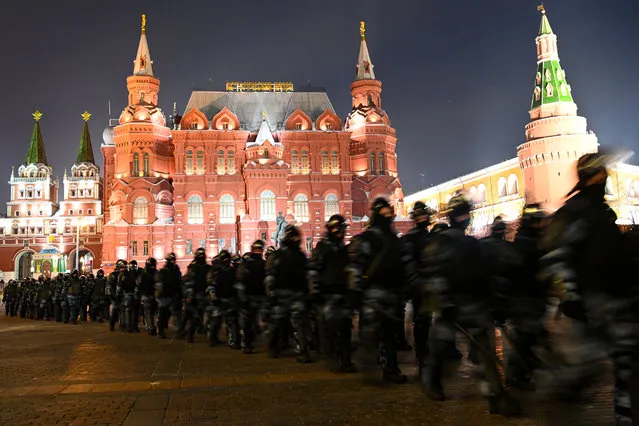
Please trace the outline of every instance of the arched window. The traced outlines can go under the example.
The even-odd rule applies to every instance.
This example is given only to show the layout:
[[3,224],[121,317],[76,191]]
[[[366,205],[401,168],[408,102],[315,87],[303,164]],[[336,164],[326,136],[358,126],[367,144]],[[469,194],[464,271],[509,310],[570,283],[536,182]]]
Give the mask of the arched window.
[[518,194],[518,179],[516,175],[514,174],[510,174],[508,178],[508,195],[514,195]]
[[134,224],[148,224],[148,201],[145,197],[139,196],[134,200],[133,207],[133,220]]
[[508,195],[507,188],[507,181],[505,177],[500,177],[498,181],[498,196],[500,197],[504,197]]
[[372,175],[376,174],[376,170],[375,165],[376,161],[376,157],[375,153],[370,153],[369,166],[370,170],[370,174]]
[[225,166],[224,151],[222,150],[218,150],[217,155],[217,173],[221,175],[225,173]]
[[227,174],[232,175],[230,174],[235,174],[235,164],[234,151],[230,149],[227,153]]
[[477,203],[485,203],[486,201],[486,188],[484,184],[483,183],[479,185],[478,186],[477,191],[477,195],[476,197]]
[[269,152],[268,148],[265,148],[263,152],[263,157],[264,159],[268,159],[270,158],[269,153]]
[[219,223],[223,224],[235,223],[235,201],[233,197],[229,194],[225,194],[220,197],[220,218]]
[[309,156],[308,151],[302,149],[301,154],[301,166],[300,166],[302,175],[303,174],[307,174],[310,172],[309,163]]
[[297,194],[294,199],[294,214],[297,221],[304,222],[308,222],[309,220],[308,197],[303,194]]
[[331,216],[335,214],[339,214],[339,207],[338,198],[336,194],[328,194],[325,198],[324,202],[325,214],[325,220],[328,220]]
[[204,153],[201,149],[196,152],[196,162],[197,174],[203,174],[205,170],[204,163]]
[[328,174],[330,173],[329,164],[328,152],[326,150],[322,150],[321,155],[321,170],[322,174]]
[[260,195],[260,219],[265,221],[270,220],[275,220],[276,216],[276,198],[274,193],[269,190],[264,190]]
[[145,176],[149,176],[149,153],[147,152],[146,151],[143,155],[143,175]]
[[133,160],[132,169],[133,167],[132,175],[134,176],[138,176],[139,174],[139,153],[135,152],[133,155]]
[[296,150],[292,150],[291,153],[291,163],[292,173],[295,174],[299,174],[300,170],[299,160],[298,151]]
[[186,153],[185,164],[186,174],[192,174],[193,172],[193,151],[191,150],[187,150]]
[[188,198],[187,203],[188,214],[187,219],[188,224],[203,224],[203,202],[202,198],[198,195],[193,195]]
[[338,152],[334,149],[331,153],[331,166],[332,174],[339,174],[339,159]]
[[381,152],[377,154],[379,155],[378,156],[379,174],[385,174],[385,157],[383,152]]

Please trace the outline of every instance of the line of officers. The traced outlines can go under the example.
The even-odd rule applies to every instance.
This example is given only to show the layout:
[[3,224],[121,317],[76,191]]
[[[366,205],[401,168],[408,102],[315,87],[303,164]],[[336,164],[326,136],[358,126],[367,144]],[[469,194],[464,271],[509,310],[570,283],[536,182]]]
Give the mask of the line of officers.
[[[223,324],[228,346],[251,355],[257,334],[266,332],[269,357],[278,357],[291,341],[298,362],[310,362],[313,349],[324,355],[332,371],[347,373],[359,370],[369,378],[381,369],[382,380],[399,384],[408,381],[398,367],[397,351],[408,347],[404,330],[405,306],[409,300],[413,308],[413,336],[420,381],[430,399],[446,400],[444,384],[463,358],[455,343],[460,335],[469,341],[468,357],[476,367],[475,372],[490,412],[510,416],[520,415],[523,409],[508,389],[535,390],[534,372],[549,363],[540,361],[540,350],[551,361],[560,390],[574,396],[601,371],[602,360],[612,360],[615,374],[615,424],[626,426],[636,423],[639,404],[639,289],[635,272],[639,264],[639,231],[621,232],[615,222],[617,217],[604,200],[607,166],[612,157],[602,153],[584,155],[577,163],[578,184],[568,195],[566,204],[550,217],[536,203],[525,206],[515,238],[506,239],[506,225],[498,217],[493,224],[491,237],[479,240],[468,234],[472,206],[462,192],[451,197],[444,222],[432,223],[432,211],[419,201],[410,212],[415,227],[400,238],[392,225],[396,215],[386,199],[373,200],[368,227],[345,244],[346,219],[336,214],[326,223],[326,233],[308,259],[301,249],[301,232],[294,226],[287,226],[277,251],[258,240],[241,259],[223,249],[209,264],[204,249],[199,249],[183,276],[171,252],[160,269],[152,257],[140,269],[135,261],[118,260],[115,271],[105,277],[102,271],[85,279],[76,272],[50,280],[10,282],[5,289],[4,299],[8,315],[29,316],[75,322],[89,311],[92,321],[108,320],[111,328],[137,333],[140,317],[148,333],[165,339],[172,317],[177,335],[192,342],[198,333],[205,334],[211,346],[222,344],[219,337]],[[561,312],[572,320],[577,341],[569,359],[544,327],[549,299],[558,299]],[[357,370],[351,359],[351,335],[355,313],[359,320],[359,346],[356,353]],[[509,348],[505,361],[496,356],[495,329],[499,328]],[[501,379],[498,367],[503,367],[505,384]]]

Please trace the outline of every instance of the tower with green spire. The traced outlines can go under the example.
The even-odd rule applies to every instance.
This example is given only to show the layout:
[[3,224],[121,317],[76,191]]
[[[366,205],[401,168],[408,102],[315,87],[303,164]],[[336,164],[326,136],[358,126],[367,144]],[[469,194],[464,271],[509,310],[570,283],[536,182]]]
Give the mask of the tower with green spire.
[[576,115],[578,109],[571,92],[571,88],[566,79],[566,74],[560,63],[557,45],[557,37],[550,24],[545,8],[541,5],[537,8],[541,15],[541,21],[536,39],[537,65],[529,114],[531,120],[525,127],[526,141],[518,147],[518,155],[526,189],[526,200],[530,203],[540,203],[550,210],[555,210],[563,204],[568,193],[576,182],[576,161],[581,155],[597,151],[598,143],[596,135],[587,129],[587,118]]
[[84,125],[81,137],[80,144],[76,160],[76,164],[87,163],[95,164],[94,157],[89,129],[88,124],[91,114],[87,111],[86,111],[81,115],[84,121]]
[[79,147],[75,163],[72,165],[70,175],[65,172],[63,179],[63,200],[61,203],[61,209],[65,212],[64,214],[86,217],[96,216],[96,218],[102,214],[102,182],[99,169],[95,163],[88,124],[91,114],[87,111],[81,114],[84,124]]
[[553,32],[548,19],[545,9],[543,5],[538,8],[542,15],[541,22],[538,35],[536,39],[538,59],[537,71],[535,77],[535,82],[532,96],[531,107],[532,108],[547,104],[559,102],[573,102],[570,86],[566,80],[566,74],[560,65],[557,46],[557,37]]
[[17,174],[13,168],[9,182],[11,186],[11,198],[7,205],[7,217],[49,217],[58,210],[58,194],[59,184],[53,175],[53,172],[46,155],[40,125],[40,121],[43,115],[40,111],[35,111],[32,115],[35,121],[28,150],[23,163],[18,167]]
[[49,165],[47,159],[40,127],[39,122],[43,115],[40,111],[35,111],[32,115],[35,121],[30,143],[28,151],[25,158],[24,165],[35,164],[40,164]]

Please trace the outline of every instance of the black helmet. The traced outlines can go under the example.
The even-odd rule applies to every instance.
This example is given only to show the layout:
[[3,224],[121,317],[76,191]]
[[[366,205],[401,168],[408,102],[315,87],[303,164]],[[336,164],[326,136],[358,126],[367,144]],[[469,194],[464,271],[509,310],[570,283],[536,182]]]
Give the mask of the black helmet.
[[104,276],[104,271],[101,269],[100,268],[97,272],[97,276],[100,277],[100,276]]
[[136,260],[131,260],[129,263],[129,265],[130,269],[134,270],[138,268],[138,264]]
[[493,237],[503,239],[505,235],[506,231],[506,224],[501,216],[496,216],[491,226],[491,232]]
[[276,250],[277,249],[273,246],[268,246],[265,252],[265,257],[267,257],[274,253]]
[[204,248],[200,247],[195,251],[194,258],[197,259],[206,259],[206,253]]
[[175,253],[171,252],[165,258],[166,261],[169,262],[173,262],[177,260]]
[[338,214],[333,214],[329,219],[326,224],[326,228],[329,230],[337,228],[341,230],[345,230],[348,226],[344,217]]
[[411,211],[410,214],[411,219],[415,220],[416,218],[421,216],[425,216],[430,219],[430,216],[432,216],[432,211],[428,206],[427,208],[426,204],[421,201],[416,201],[418,202],[415,202]]
[[218,259],[222,262],[227,262],[231,260],[231,255],[229,251],[225,249],[224,249],[220,251],[218,255]]
[[126,268],[127,266],[127,261],[122,259],[120,259],[116,261],[116,269]]
[[73,269],[71,275],[73,276],[77,276],[79,275],[79,271],[77,269]]
[[264,241],[260,239],[261,240],[256,240],[251,246],[251,250],[258,250],[263,251],[265,247],[265,245]]
[[151,257],[147,259],[145,263],[145,267],[146,269],[151,268],[156,268],[157,266],[157,261],[155,258]]
[[607,168],[614,163],[623,160],[624,156],[622,152],[613,152],[613,150],[601,150],[598,152],[585,154],[580,157],[577,162],[577,170],[578,182],[568,195],[570,195],[584,188],[588,180],[593,177],[602,172],[607,173]]
[[469,219],[471,209],[471,205],[467,198],[465,197],[463,193],[455,193],[451,198],[447,206],[448,216],[453,223],[461,222]]
[[281,241],[283,242],[287,242],[292,241],[296,238],[301,237],[301,232],[296,226],[288,224],[284,230],[284,232]]
[[438,222],[432,227],[431,232],[432,233],[434,234],[442,232],[448,230],[450,227],[447,223],[443,222]]
[[390,204],[386,199],[382,197],[377,197],[373,202],[371,208],[373,214],[377,214],[378,213],[384,208],[392,208]]

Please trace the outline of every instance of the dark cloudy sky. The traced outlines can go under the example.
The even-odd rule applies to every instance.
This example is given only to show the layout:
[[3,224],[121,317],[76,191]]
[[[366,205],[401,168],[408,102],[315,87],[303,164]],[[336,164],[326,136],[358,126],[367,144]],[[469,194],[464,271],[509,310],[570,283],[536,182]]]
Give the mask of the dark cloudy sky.
[[[156,75],[161,79],[160,105],[168,114],[175,100],[183,109],[193,87],[222,87],[227,80],[290,81],[325,86],[340,118],[350,110],[350,88],[359,47],[359,20],[367,20],[367,38],[377,77],[384,82],[383,105],[397,130],[400,176],[407,194],[419,189],[422,172],[427,186],[516,156],[516,146],[522,142],[536,66],[535,39],[541,19],[534,0],[326,0],[322,1],[290,0],[200,0],[4,1],[0,21],[2,49],[0,65],[1,174],[8,179],[11,166],[23,162],[33,124],[31,114],[37,108],[46,113],[41,123],[48,156],[58,176],[74,162],[82,127],[81,113],[86,109],[93,113],[91,124],[94,150],[98,154],[102,131],[107,122],[109,99],[116,118],[126,103],[125,79],[131,72],[139,38],[140,13],[148,15],[148,37]],[[546,0],[548,16],[559,41],[560,56],[581,114],[585,115],[603,145],[613,145],[639,151],[639,55],[639,0]],[[0,185],[0,202],[8,197],[8,187]]]

